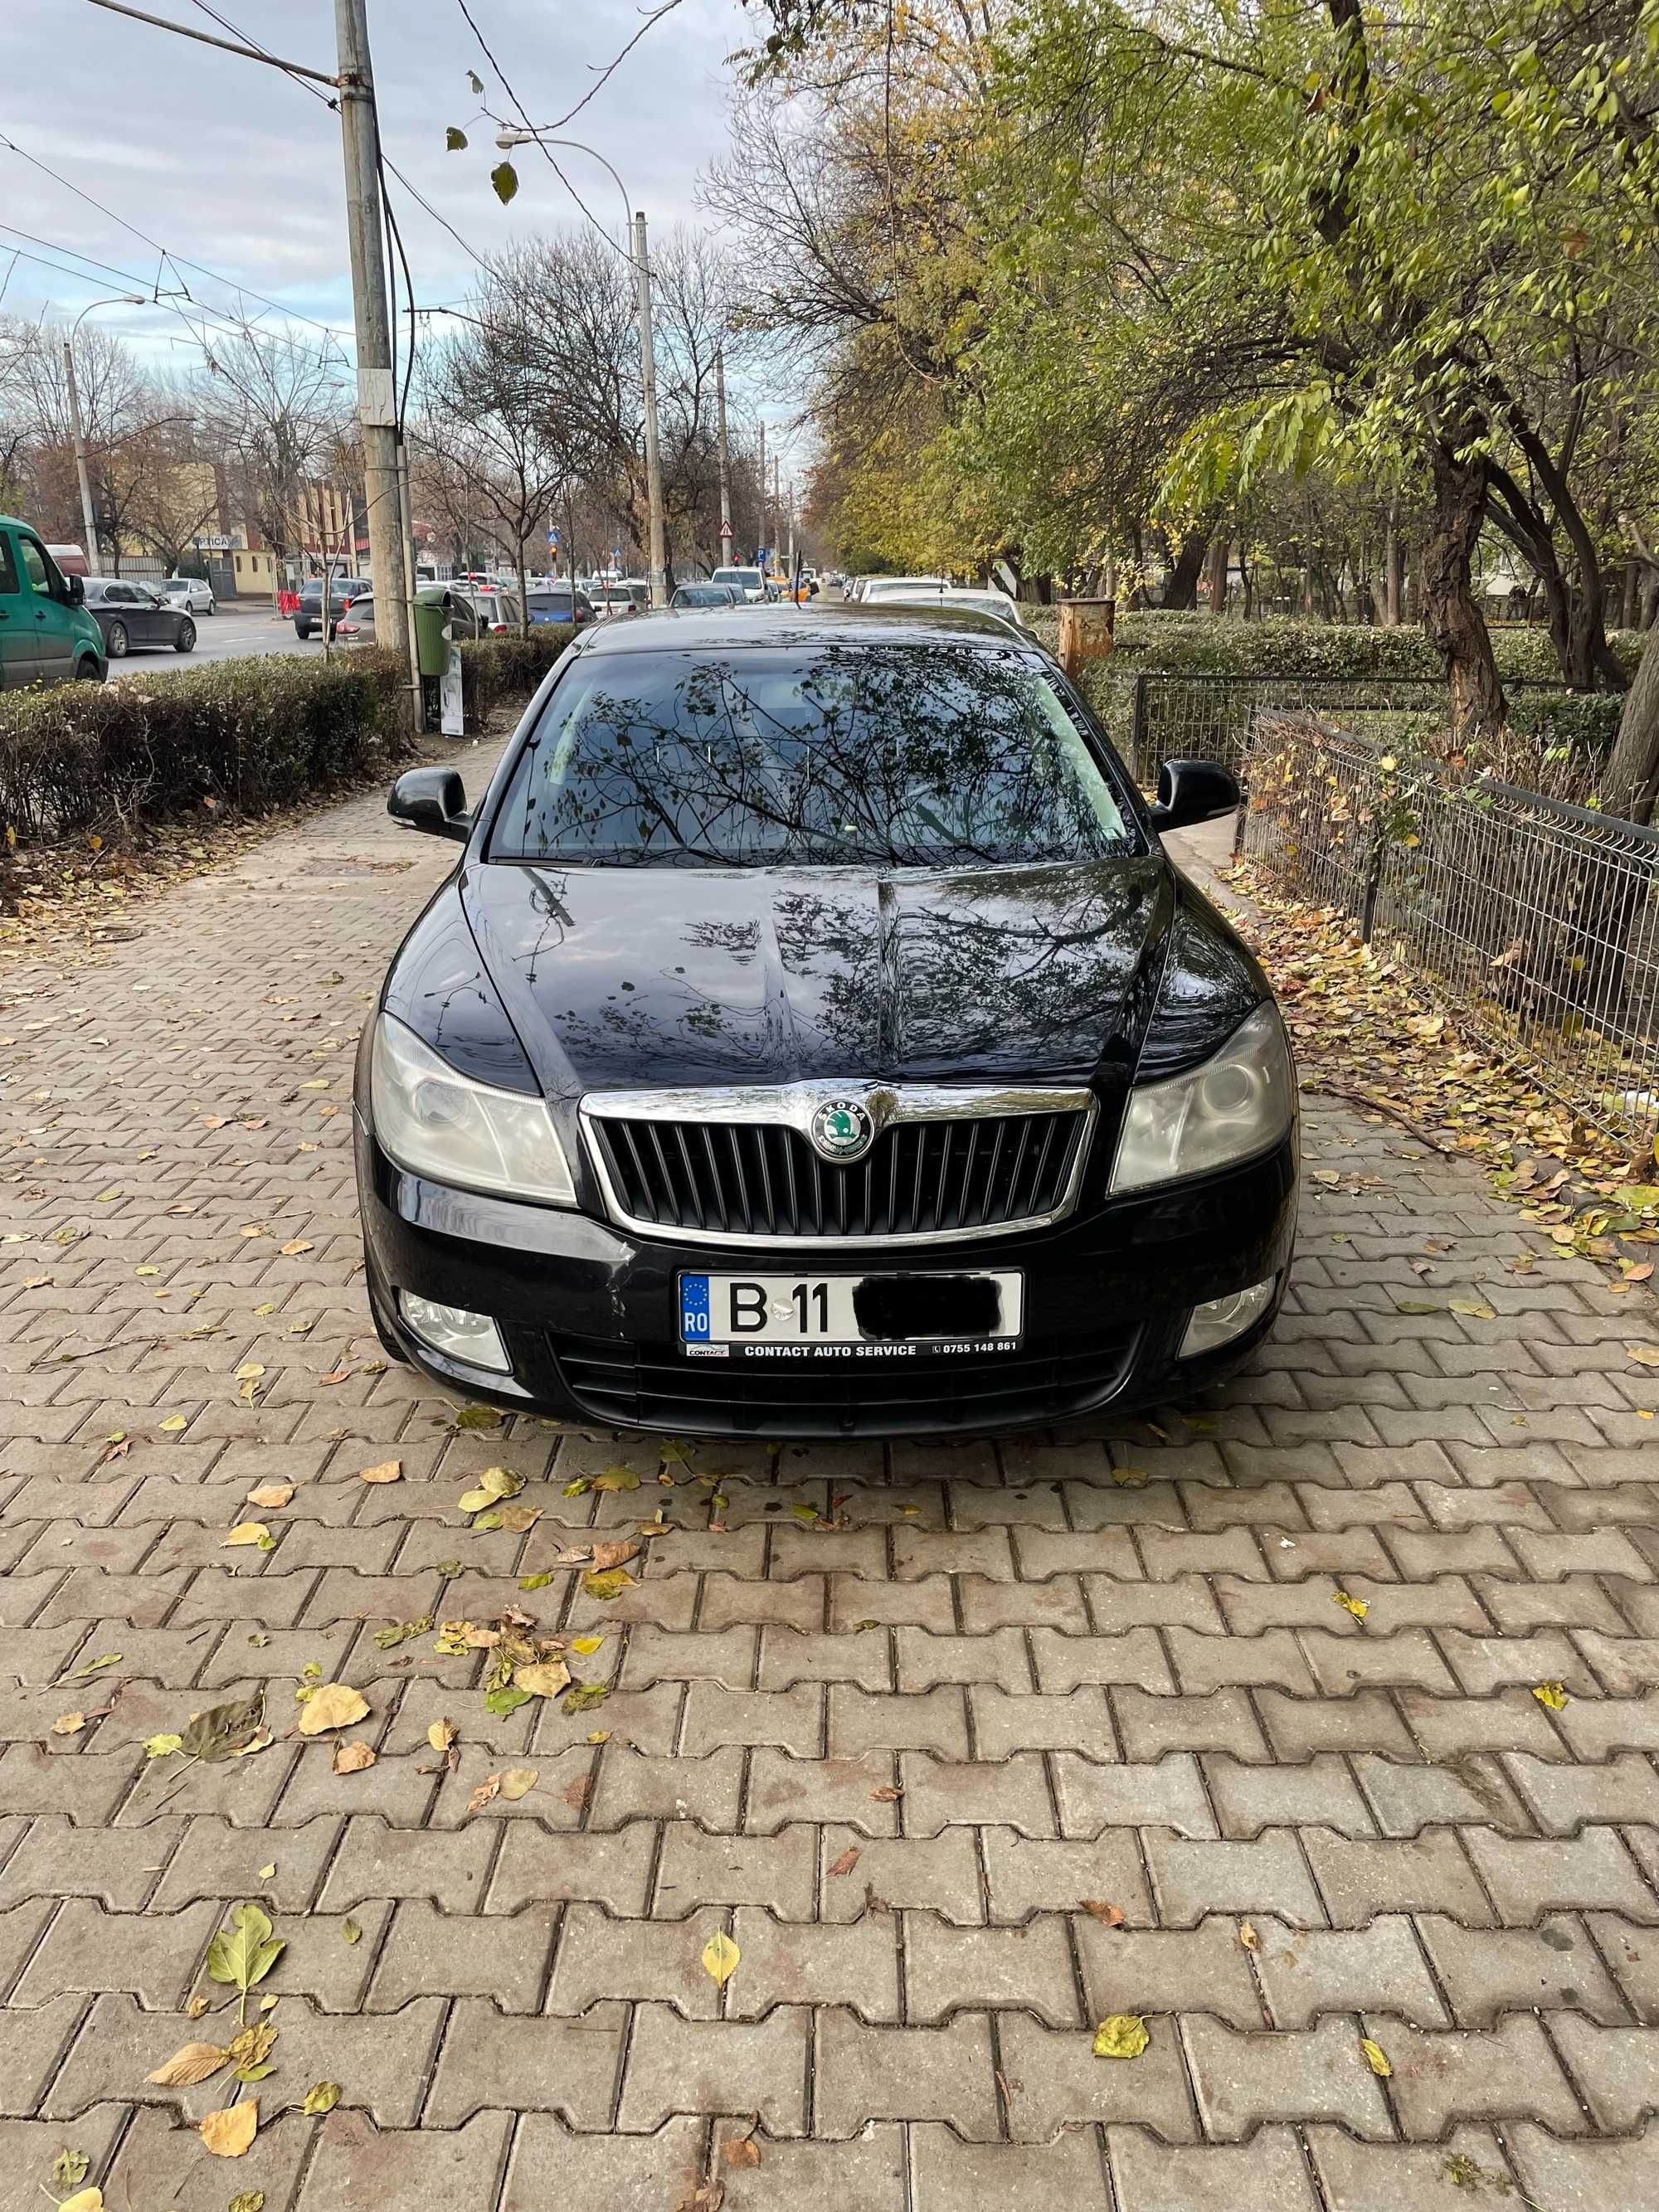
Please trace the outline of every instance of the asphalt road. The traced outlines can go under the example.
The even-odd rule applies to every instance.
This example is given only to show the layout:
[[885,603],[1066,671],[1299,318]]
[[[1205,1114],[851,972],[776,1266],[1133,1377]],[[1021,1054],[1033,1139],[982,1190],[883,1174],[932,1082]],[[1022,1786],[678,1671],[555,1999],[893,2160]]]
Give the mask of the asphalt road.
[[215,616],[197,615],[198,641],[192,652],[183,655],[170,650],[134,650],[124,660],[110,663],[110,679],[119,680],[142,673],[185,668],[204,662],[270,653],[301,653],[320,657],[323,645],[319,636],[303,641],[297,637],[291,618],[277,620],[265,605],[256,609],[231,608],[222,603]]

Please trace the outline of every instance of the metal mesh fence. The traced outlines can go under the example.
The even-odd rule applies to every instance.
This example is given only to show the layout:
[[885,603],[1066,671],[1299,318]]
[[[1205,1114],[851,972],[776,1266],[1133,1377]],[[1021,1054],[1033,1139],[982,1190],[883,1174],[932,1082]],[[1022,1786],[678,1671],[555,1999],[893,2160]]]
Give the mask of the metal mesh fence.
[[[1272,677],[1156,672],[1111,672],[1096,665],[1084,674],[1086,694],[1138,783],[1147,789],[1156,786],[1159,762],[1178,757],[1216,761],[1240,774],[1249,752],[1252,719],[1263,709],[1306,710],[1340,719],[1343,726],[1388,744],[1424,743],[1446,726],[1449,708],[1447,685],[1439,677],[1323,678],[1304,675]],[[1510,680],[1505,689],[1512,696],[1565,690],[1559,684]]]
[[1243,848],[1300,895],[1352,915],[1365,937],[1406,965],[1430,976],[1486,1041],[1526,1060],[1545,1086],[1594,1124],[1620,1134],[1652,1137],[1659,1128],[1659,832],[1481,778],[1458,783],[1418,763],[1408,767],[1364,735],[1325,728],[1312,714],[1266,712],[1254,717]]

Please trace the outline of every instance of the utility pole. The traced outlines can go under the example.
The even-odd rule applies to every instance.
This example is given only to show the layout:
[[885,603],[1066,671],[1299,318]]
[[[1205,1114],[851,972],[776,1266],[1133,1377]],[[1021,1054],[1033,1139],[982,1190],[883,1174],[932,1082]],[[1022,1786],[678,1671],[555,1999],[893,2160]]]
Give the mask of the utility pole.
[[720,566],[732,566],[734,533],[732,523],[726,404],[723,349],[717,349],[715,357],[718,438],[718,469],[720,516]]
[[767,528],[768,489],[766,453],[766,434],[764,421],[759,422],[759,533],[757,548],[769,547]]
[[660,462],[646,216],[636,210],[634,219],[639,325],[641,348],[648,505],[651,605],[659,608],[667,605],[666,556]]
[[74,451],[90,574],[99,574],[101,565],[94,514],[83,431],[74,364],[71,340],[65,338],[63,349]]
[[377,636],[410,666],[413,719],[419,723],[420,688],[411,652],[410,587],[399,483],[394,368],[383,251],[383,225],[379,176],[379,143],[365,0],[335,0],[349,254],[353,289],[358,390]]

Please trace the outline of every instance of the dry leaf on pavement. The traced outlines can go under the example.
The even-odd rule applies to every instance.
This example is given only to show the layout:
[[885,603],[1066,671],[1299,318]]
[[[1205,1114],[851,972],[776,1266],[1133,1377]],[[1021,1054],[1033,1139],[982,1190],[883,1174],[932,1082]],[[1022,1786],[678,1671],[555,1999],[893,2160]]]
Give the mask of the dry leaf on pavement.
[[191,2087],[203,2082],[226,2064],[230,2055],[228,2050],[204,2042],[185,2044],[146,2078],[150,2084],[164,2087]]
[[513,1681],[519,1688],[545,1698],[553,1698],[568,1686],[572,1679],[568,1667],[561,1661],[556,1659],[517,1666],[514,1672]]
[[360,1470],[360,1480],[365,1483],[375,1485],[393,1483],[402,1478],[402,1465],[400,1460],[394,1459],[383,1463]]
[[592,1547],[592,1566],[596,1572],[605,1572],[619,1567],[638,1556],[641,1548],[638,1542],[631,1540],[619,1540],[595,1543]]
[[428,1727],[428,1741],[432,1749],[441,1753],[447,1753],[456,1742],[458,1731],[455,1724],[446,1717],[434,1722]]
[[1080,1907],[1103,1925],[1109,1928],[1116,1928],[1123,1925],[1125,1919],[1123,1909],[1106,1900],[1085,1899],[1079,1900]]
[[1148,2047],[1150,2038],[1143,2018],[1138,2015],[1115,2014],[1101,2021],[1097,2027],[1092,2045],[1093,2055],[1102,2058],[1130,2059],[1139,2057]]
[[635,1586],[635,1579],[623,1566],[604,1571],[590,1571],[582,1576],[582,1587],[588,1595],[603,1601],[609,1601],[619,1596],[624,1588]]
[[1257,1931],[1249,1921],[1246,1920],[1240,1923],[1238,1933],[1238,1942],[1247,1952],[1258,1953],[1260,1949],[1260,1938]]
[[1562,1711],[1568,1703],[1568,1695],[1560,1681],[1546,1681],[1533,1686],[1531,1693],[1541,1704],[1551,1710]]
[[761,2154],[759,2147],[751,2136],[727,2140],[723,2148],[723,2154],[727,2166],[735,2169],[757,2167],[761,2162]]
[[307,2116],[317,2116],[328,2113],[338,2102],[342,2093],[339,2083],[323,2080],[313,2085],[307,2092],[301,2106],[302,2112]]
[[851,1874],[858,1863],[861,1855],[860,1847],[850,1846],[840,1855],[836,1860],[829,1866],[828,1872],[830,1877],[842,1877]]
[[200,2124],[200,2133],[208,2152],[220,2157],[240,2157],[252,2147],[258,2128],[257,2101],[245,2099],[232,2106],[207,2114]]
[[87,1715],[81,1711],[71,1711],[58,1717],[52,1723],[52,1734],[65,1736],[79,1733],[87,1725]]
[[285,1482],[276,1482],[259,1486],[246,1494],[246,1501],[263,1509],[274,1510],[287,1506],[294,1498],[295,1485]]
[[367,1770],[376,1763],[378,1755],[368,1744],[360,1741],[343,1742],[336,1744],[332,1762],[332,1771],[337,1775],[346,1775]]
[[720,1987],[724,1987],[739,1963],[740,1953],[737,1943],[723,1932],[717,1932],[709,1938],[702,1953],[702,1962],[705,1969]]
[[538,1769],[526,1767],[505,1770],[501,1778],[501,1796],[510,1802],[515,1802],[522,1798],[534,1788],[538,1778]]
[[59,2205],[58,2212],[104,2212],[104,2199],[100,2187],[94,2186],[80,2191]]
[[1333,1601],[1358,1620],[1363,1622],[1366,1618],[1369,1609],[1369,1601],[1354,1597],[1340,1587],[1333,1591]]
[[368,1717],[370,1708],[360,1691],[343,1683],[332,1682],[320,1686],[302,1707],[298,1723],[300,1734],[310,1737],[331,1729],[355,1725]]
[[1382,2078],[1390,2078],[1393,2070],[1390,2061],[1379,2045],[1370,2038],[1361,2038],[1360,2047],[1373,2074]]
[[477,1813],[491,1802],[501,1789],[502,1777],[499,1772],[487,1777],[478,1784],[472,1792],[466,1808],[468,1814]]
[[265,1546],[271,1540],[270,1531],[264,1522],[248,1522],[234,1527],[221,1541],[221,1547],[247,1546]]

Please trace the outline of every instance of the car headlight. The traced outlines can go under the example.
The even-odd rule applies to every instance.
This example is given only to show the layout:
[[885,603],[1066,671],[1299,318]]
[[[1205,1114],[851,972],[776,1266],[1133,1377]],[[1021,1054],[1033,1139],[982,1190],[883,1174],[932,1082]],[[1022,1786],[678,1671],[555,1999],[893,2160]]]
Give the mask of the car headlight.
[[1265,1004],[1244,1021],[1222,1048],[1198,1066],[1172,1078],[1135,1087],[1130,1093],[1111,1178],[1111,1190],[1116,1194],[1201,1175],[1269,1149],[1282,1139],[1291,1125],[1294,1101],[1291,1063],[1282,1023],[1275,1006]]
[[568,1206],[576,1204],[569,1169],[545,1100],[483,1085],[459,1073],[392,1015],[380,1014],[372,1053],[371,1099],[375,1135],[386,1155],[404,1170],[451,1185]]

